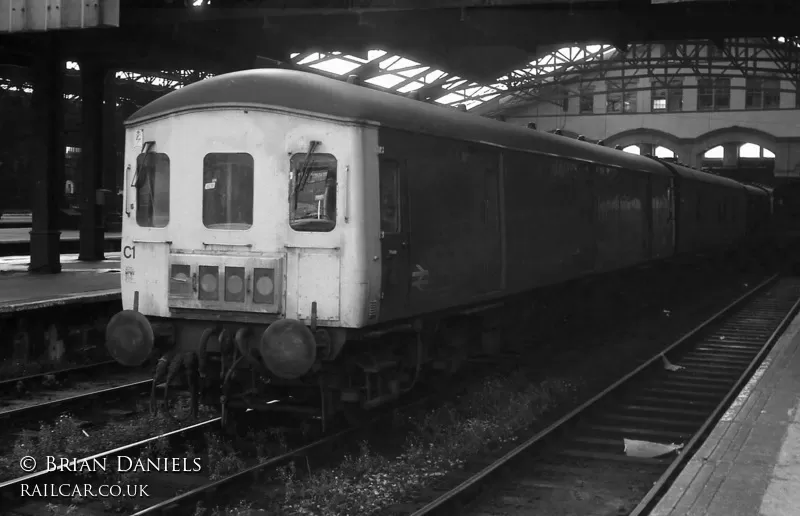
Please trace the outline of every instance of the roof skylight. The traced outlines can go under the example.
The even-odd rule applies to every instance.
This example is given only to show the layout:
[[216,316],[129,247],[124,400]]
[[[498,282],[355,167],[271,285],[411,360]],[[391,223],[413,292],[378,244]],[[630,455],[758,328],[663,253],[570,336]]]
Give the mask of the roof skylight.
[[[291,54],[291,61],[296,65],[322,71],[335,76],[361,72],[373,76],[363,79],[368,83],[398,94],[405,94],[420,90],[431,94],[431,99],[439,104],[455,107],[463,105],[469,110],[481,105],[507,91],[512,95],[527,83],[554,83],[561,73],[574,71],[579,73],[579,65],[608,55],[616,51],[611,45],[565,46],[499,78],[492,84],[480,84],[395,54],[390,54],[382,50],[369,50],[365,59],[350,55],[342,55],[338,52],[324,53],[317,51]],[[380,58],[377,71],[371,68],[367,72],[362,66]],[[515,82],[514,88],[511,92],[506,82]]]

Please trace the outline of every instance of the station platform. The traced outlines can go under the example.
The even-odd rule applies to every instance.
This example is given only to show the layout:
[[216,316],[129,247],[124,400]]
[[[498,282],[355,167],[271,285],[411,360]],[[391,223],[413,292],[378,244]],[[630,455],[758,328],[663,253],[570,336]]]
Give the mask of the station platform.
[[742,390],[704,442],[650,514],[650,516],[781,516],[800,515],[800,409],[800,327],[800,314],[787,328],[751,379]]
[[0,216],[0,228],[30,228],[32,223],[32,217],[30,213],[2,213]]
[[80,262],[77,254],[61,255],[62,272],[54,275],[42,275],[30,274],[27,270],[29,262],[29,256],[0,257],[0,316],[8,314],[70,304],[120,300],[120,268],[119,253],[106,253],[107,260],[96,262]]
[[[31,229],[28,227],[4,227],[0,226],[0,256],[9,256],[30,255],[30,234]],[[79,231],[69,230],[62,230],[60,237],[60,253],[74,253],[79,251]],[[121,233],[117,232],[107,232],[105,236],[104,250],[111,252],[119,252],[121,243]]]

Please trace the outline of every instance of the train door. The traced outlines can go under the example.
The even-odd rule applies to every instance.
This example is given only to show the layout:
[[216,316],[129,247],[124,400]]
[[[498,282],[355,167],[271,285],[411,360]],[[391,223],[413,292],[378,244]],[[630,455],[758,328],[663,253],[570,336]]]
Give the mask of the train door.
[[672,256],[675,251],[674,231],[675,227],[675,213],[673,189],[673,177],[652,175],[649,179],[649,201],[651,217],[651,259],[662,259]]
[[381,157],[379,165],[380,217],[380,227],[382,263],[382,295],[380,317],[383,321],[405,315],[408,309],[409,288],[412,281],[428,281],[423,277],[411,277],[414,271],[410,271],[409,239],[406,195],[407,179],[405,172],[405,163],[388,158]]
[[653,231],[654,227],[653,206],[653,177],[647,174],[646,179],[645,193],[643,205],[644,215],[643,248],[645,259],[650,260],[653,256]]
[[670,181],[670,186],[668,190],[668,195],[670,210],[670,220],[672,224],[672,255],[678,255],[683,249],[680,243],[681,233],[682,229],[685,225],[682,219],[684,213],[681,184],[681,178],[673,172],[673,176]]
[[483,185],[482,228],[482,237],[479,242],[483,259],[484,279],[483,292],[490,292],[503,289],[503,253],[501,207],[501,157],[493,153],[487,153],[485,166],[483,174]]

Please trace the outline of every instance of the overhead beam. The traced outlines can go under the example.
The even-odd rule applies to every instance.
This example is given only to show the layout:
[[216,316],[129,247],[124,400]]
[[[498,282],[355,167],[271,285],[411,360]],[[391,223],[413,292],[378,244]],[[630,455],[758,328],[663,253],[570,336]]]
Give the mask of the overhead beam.
[[[290,8],[285,0],[216,0],[210,5],[179,7],[137,7],[133,4],[124,6],[124,22],[129,23],[149,23],[154,21],[158,23],[195,22],[229,19],[273,17],[330,16],[369,13],[395,13],[411,11],[428,11],[446,9],[451,10],[481,8],[516,7],[542,7],[563,6],[572,7],[576,4],[593,5],[617,5],[621,0],[360,0],[356,2],[349,0],[293,0]],[[648,4],[650,0],[632,0],[635,2]]]
[[41,32],[108,27],[118,27],[120,18],[120,0],[96,0],[89,3],[82,0],[62,0],[58,1],[42,0],[0,0],[0,33]]

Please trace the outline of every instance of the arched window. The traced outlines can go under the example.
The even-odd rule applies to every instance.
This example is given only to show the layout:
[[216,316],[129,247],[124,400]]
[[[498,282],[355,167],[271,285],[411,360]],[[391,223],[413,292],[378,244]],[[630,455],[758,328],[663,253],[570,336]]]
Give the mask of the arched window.
[[745,143],[739,147],[739,158],[760,158],[760,146],[750,143]]
[[641,152],[639,147],[636,145],[631,145],[624,148],[623,151],[626,152],[633,154],[640,155]]
[[723,159],[724,155],[724,149],[721,145],[713,148],[705,152],[704,157],[707,159]]
[[760,158],[775,159],[775,154],[768,149],[752,143],[745,143],[740,146],[738,152],[740,158],[752,158],[756,159]]
[[655,150],[655,156],[659,158],[673,158],[675,157],[675,153],[671,150],[667,148],[662,146],[658,146]]

